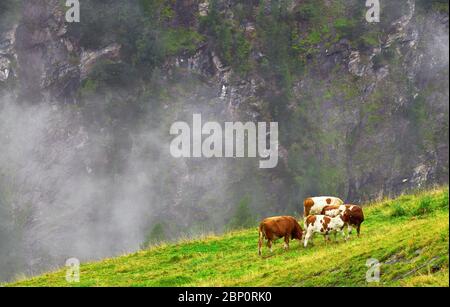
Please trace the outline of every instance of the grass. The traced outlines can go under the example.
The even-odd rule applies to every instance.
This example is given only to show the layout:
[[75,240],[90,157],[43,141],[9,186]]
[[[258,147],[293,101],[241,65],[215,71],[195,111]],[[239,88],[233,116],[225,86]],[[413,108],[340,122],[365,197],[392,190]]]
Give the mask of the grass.
[[[449,226],[448,187],[430,191],[402,196],[394,200],[386,200],[365,206],[366,220],[363,225],[361,238],[352,237],[349,242],[326,243],[320,238],[316,238],[315,245],[306,249],[300,247],[298,241],[291,242],[291,248],[288,252],[283,251],[281,242],[275,245],[273,255],[265,248],[261,259],[257,254],[257,228],[229,233],[222,236],[211,236],[192,241],[183,241],[176,244],[163,245],[129,255],[81,265],[80,284],[67,284],[64,269],[33,278],[12,283],[5,286],[79,286],[83,287],[96,286],[352,286],[449,286],[448,260]],[[379,259],[381,266],[381,278],[379,283],[366,283],[367,260],[371,258]]]

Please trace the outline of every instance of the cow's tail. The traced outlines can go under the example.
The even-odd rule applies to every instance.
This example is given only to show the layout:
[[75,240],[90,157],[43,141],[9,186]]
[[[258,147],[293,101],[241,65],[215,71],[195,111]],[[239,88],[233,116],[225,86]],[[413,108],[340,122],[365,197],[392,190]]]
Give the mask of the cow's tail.
[[364,221],[364,214],[362,208],[361,209],[361,215],[360,220],[357,227],[357,236],[360,237],[361,227],[361,225]]
[[263,241],[264,240],[266,236],[264,226],[264,224],[261,224],[258,229],[259,234],[258,249],[258,253],[261,257],[262,253],[262,249]]

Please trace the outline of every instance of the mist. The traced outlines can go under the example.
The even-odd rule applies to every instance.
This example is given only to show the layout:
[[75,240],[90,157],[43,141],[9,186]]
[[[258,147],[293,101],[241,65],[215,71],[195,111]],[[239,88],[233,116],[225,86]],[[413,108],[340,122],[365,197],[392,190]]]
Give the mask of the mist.
[[[75,257],[83,261],[131,252],[141,248],[152,221],[180,214],[177,219],[182,227],[190,226],[189,215],[182,216],[183,210],[175,207],[188,200],[183,193],[183,200],[179,199],[187,181],[194,181],[204,189],[211,187],[211,192],[220,198],[223,185],[219,184],[214,188],[214,183],[223,182],[226,178],[221,162],[211,167],[209,176],[194,172],[187,173],[186,161],[172,158],[169,152],[168,129],[164,138],[157,129],[146,127],[134,131],[132,135],[121,135],[120,131],[89,132],[81,123],[80,113],[69,108],[45,103],[34,105],[17,104],[13,99],[2,98],[0,105],[0,167],[2,228],[10,223],[12,236],[1,237],[2,264],[0,274],[4,280],[15,276],[4,276],[10,262],[16,262],[24,274],[33,275],[52,266],[62,266],[67,258]],[[119,170],[108,172],[101,171],[108,167],[112,147],[117,155],[123,153]],[[198,188],[192,190],[192,202],[200,199],[196,193]],[[185,232],[185,238],[194,234]],[[2,255],[7,249],[9,254]],[[119,141],[120,147],[114,147]]]

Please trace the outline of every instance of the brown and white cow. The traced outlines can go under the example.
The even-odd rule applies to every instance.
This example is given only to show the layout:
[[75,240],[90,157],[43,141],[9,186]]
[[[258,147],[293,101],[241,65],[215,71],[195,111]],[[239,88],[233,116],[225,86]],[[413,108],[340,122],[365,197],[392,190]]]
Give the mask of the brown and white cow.
[[347,237],[348,239],[354,227],[356,228],[358,238],[360,235],[361,224],[364,222],[364,214],[362,209],[360,206],[347,204],[346,205],[334,206],[327,206],[323,208],[321,214],[331,217],[335,217],[340,214],[346,210],[348,210],[349,216],[348,229],[348,233]]
[[325,241],[329,241],[329,234],[334,233],[336,240],[336,234],[337,232],[341,233],[345,240],[347,240],[344,230],[345,226],[348,224],[349,218],[349,213],[347,209],[343,212],[335,217],[331,217],[324,215],[310,215],[306,218],[305,227],[305,233],[304,247],[306,248],[310,240],[313,244],[313,238],[315,233],[319,233],[324,235]]
[[329,206],[339,206],[344,204],[344,202],[340,199],[336,197],[323,196],[321,197],[311,197],[304,200],[304,216],[305,220],[309,215],[320,215],[324,207]]
[[267,245],[272,253],[272,242],[280,238],[284,238],[284,248],[287,249],[289,248],[289,239],[295,239],[299,240],[301,245],[302,235],[303,237],[303,231],[297,220],[293,217],[289,216],[279,216],[265,219],[260,224],[259,229],[259,234],[258,251],[260,256],[262,253],[262,248],[264,238],[268,241]]

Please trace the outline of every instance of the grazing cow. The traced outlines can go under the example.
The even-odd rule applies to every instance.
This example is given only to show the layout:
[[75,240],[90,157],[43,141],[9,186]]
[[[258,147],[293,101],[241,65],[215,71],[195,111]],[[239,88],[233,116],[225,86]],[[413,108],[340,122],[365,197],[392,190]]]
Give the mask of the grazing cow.
[[347,239],[345,236],[344,227],[348,224],[349,218],[349,213],[347,209],[344,212],[335,217],[331,217],[323,215],[311,215],[306,218],[305,226],[306,236],[305,234],[304,247],[306,248],[310,239],[313,244],[313,237],[315,233],[319,233],[324,235],[325,241],[329,241],[329,234],[334,233],[336,240],[336,233],[339,232],[343,235],[345,241]]
[[260,223],[259,230],[259,242],[258,247],[259,255],[263,254],[262,253],[262,248],[263,240],[267,238],[267,245],[272,253],[272,242],[277,239],[284,237],[284,248],[287,249],[289,248],[289,239],[295,239],[302,240],[303,231],[301,227],[297,221],[294,217],[286,216],[280,216],[278,217],[274,217],[268,218],[264,220]]
[[340,214],[346,210],[348,210],[349,216],[348,229],[348,233],[347,237],[348,239],[354,227],[356,227],[357,232],[357,236],[360,237],[360,233],[361,225],[364,221],[364,214],[361,206],[345,204],[347,205],[333,206],[327,206],[323,208],[321,214],[331,217],[335,217]]
[[336,206],[343,205],[344,203],[341,199],[334,197],[312,197],[304,200],[304,216],[305,220],[309,215],[314,215],[321,214],[322,211],[324,207],[329,206]]

